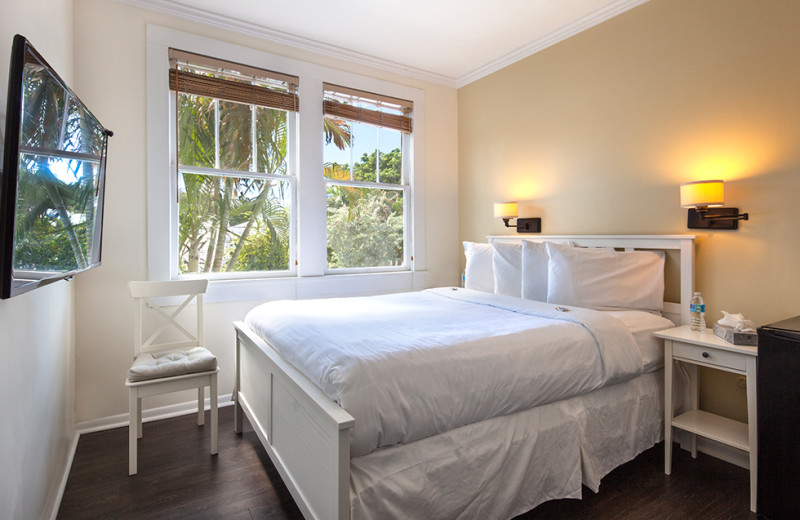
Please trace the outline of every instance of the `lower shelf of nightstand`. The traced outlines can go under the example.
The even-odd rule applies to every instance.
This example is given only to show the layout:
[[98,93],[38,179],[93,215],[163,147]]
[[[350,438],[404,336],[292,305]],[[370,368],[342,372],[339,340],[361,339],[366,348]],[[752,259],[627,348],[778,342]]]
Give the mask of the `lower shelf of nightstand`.
[[744,423],[699,410],[691,410],[672,419],[672,425],[681,429],[716,441],[744,451],[749,452],[749,444],[748,425]]

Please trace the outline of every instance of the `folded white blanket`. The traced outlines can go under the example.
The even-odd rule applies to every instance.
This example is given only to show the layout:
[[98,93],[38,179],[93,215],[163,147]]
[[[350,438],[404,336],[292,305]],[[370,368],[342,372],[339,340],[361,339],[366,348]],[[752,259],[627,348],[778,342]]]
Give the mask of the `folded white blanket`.
[[558,313],[553,305],[464,289],[442,288],[420,292],[368,297],[271,302],[257,307],[247,315],[245,322],[356,419],[351,440],[351,456],[363,455],[380,447],[409,442],[468,424],[577,395],[633,377],[642,372],[642,358],[630,332],[617,320],[598,311],[576,308]]

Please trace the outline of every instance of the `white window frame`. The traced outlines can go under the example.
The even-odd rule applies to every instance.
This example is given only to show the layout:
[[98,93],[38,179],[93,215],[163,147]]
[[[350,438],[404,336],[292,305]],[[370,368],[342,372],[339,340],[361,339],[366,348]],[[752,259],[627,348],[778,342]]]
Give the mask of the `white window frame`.
[[[425,287],[426,262],[425,257],[424,137],[424,94],[422,90],[268,53],[202,36],[148,24],[146,61],[147,107],[147,235],[148,280],[167,280],[199,275],[177,275],[177,178],[170,153],[171,130],[174,126],[170,109],[170,92],[168,88],[169,51],[171,47],[298,76],[300,105],[297,121],[297,149],[294,154],[296,176],[292,190],[295,239],[290,254],[298,263],[294,274],[283,272],[283,276],[243,278],[240,272],[236,279],[211,277],[207,301],[235,301],[356,295],[415,290]],[[411,167],[408,182],[409,207],[405,217],[408,237],[407,266],[402,269],[372,268],[353,270],[327,270],[326,237],[327,222],[326,181],[323,175],[323,113],[322,109],[323,81],[413,101],[414,105],[414,128],[407,151]]]

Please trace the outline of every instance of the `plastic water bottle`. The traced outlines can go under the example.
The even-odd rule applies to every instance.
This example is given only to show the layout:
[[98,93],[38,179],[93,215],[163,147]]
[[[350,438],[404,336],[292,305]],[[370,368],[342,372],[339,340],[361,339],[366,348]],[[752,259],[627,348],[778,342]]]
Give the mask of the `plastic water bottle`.
[[703,332],[706,328],[705,317],[704,319],[705,311],[705,304],[700,292],[695,292],[690,302],[690,328],[692,331]]

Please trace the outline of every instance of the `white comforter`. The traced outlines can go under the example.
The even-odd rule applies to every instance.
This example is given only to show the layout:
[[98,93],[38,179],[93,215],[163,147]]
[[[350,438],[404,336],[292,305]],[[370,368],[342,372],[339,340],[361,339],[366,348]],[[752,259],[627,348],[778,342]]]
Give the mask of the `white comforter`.
[[637,376],[642,372],[642,358],[632,335],[619,321],[599,311],[573,308],[568,312],[556,312],[554,305],[462,289],[442,288],[420,292],[367,297],[271,302],[252,309],[244,321],[356,419],[351,440],[351,456],[363,455],[383,446],[410,442],[457,427],[578,395]]

